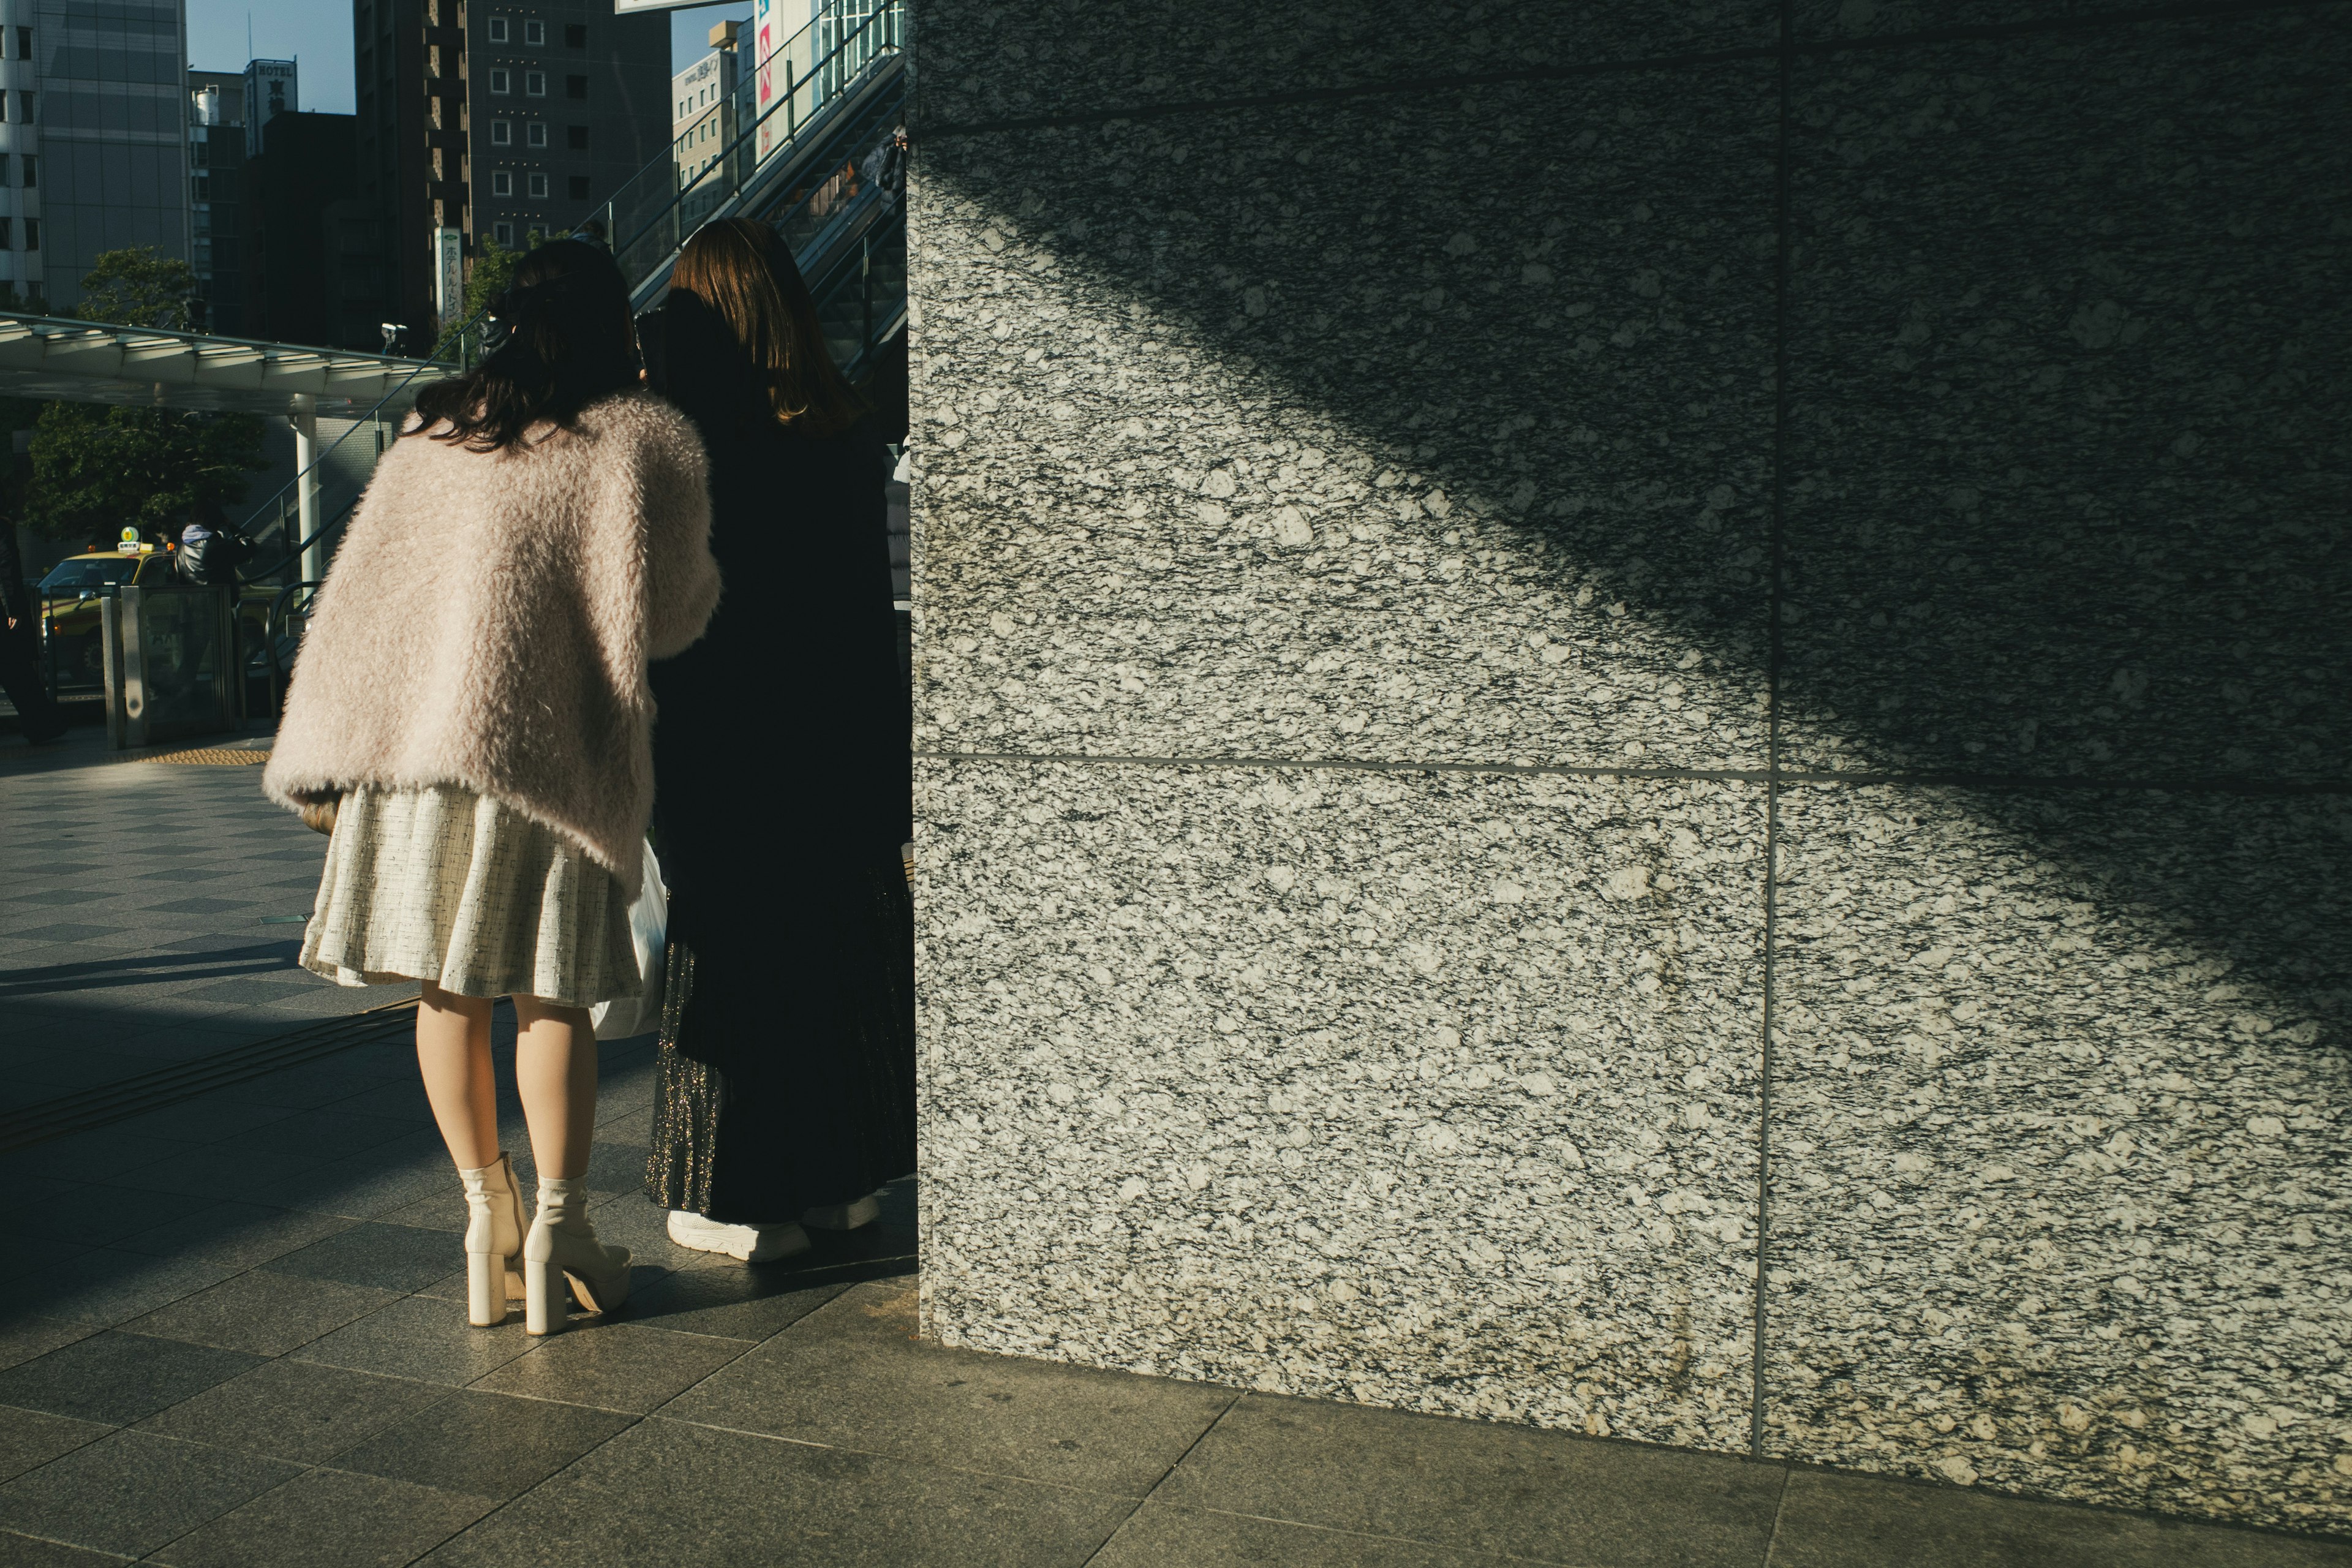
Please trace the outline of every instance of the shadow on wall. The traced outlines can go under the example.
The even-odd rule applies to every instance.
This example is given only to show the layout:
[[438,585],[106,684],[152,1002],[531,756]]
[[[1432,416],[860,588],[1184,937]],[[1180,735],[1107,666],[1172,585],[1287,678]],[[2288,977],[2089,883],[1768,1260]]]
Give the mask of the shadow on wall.
[[[916,445],[934,459],[921,498],[917,747],[946,752],[1347,761],[1755,774],[1778,763],[1780,1046],[1768,1442],[1800,1456],[2239,1518],[2338,1521],[2331,1434],[2285,1407],[2332,1385],[2352,927],[2352,730],[2340,718],[2352,632],[2344,501],[2352,336],[2341,288],[2350,123],[2339,87],[2352,16],[2339,6],[1795,57],[1786,100],[1769,58],[958,134],[954,74],[926,62],[930,105],[918,153]],[[1935,1400],[1963,1387],[1986,1426],[1955,1431]]]
[[[934,668],[919,742],[951,750],[1506,762],[1565,768],[1763,769],[1772,626],[1776,129],[1770,64],[1489,89],[1433,120],[1425,99],[1381,99],[937,141],[928,149],[932,250],[961,237],[1027,288],[948,305],[994,316],[1002,395],[926,407],[933,443],[984,419],[1043,426],[1050,464],[1128,512],[1057,505],[1057,474],[994,474],[991,499],[1025,505],[1027,531],[1003,541],[953,537],[927,554],[927,590],[950,599],[1000,545],[1106,615],[1053,615],[1005,633],[1043,685],[1071,685],[1043,719],[1010,702],[962,707]],[[2292,17],[2174,24],[2120,58],[2092,40],[2026,51],[1962,43],[1906,58],[1801,60],[1791,125],[1780,763],[1784,772],[1935,774],[1950,782],[2321,797],[2162,814],[2176,829],[2164,865],[2053,827],[2024,803],[2016,825],[2119,903],[2147,902],[2284,986],[2301,1017],[2340,1016],[2341,871],[2352,869],[2352,556],[2347,556],[2343,386],[2352,382],[2341,291],[2330,282],[2346,247],[2326,208],[2341,185],[2344,119],[2329,50],[2297,51]],[[1249,405],[1246,449],[1188,426],[1187,410],[1136,417],[1122,383]],[[1205,738],[1161,708],[1150,658],[1230,702],[1229,723]],[[2283,859],[2249,863],[2240,839],[2254,816],[2304,825]],[[1412,666],[1439,662],[1464,700],[1447,711],[1423,701]],[[1973,798],[1996,816],[2030,799],[2005,788]]]

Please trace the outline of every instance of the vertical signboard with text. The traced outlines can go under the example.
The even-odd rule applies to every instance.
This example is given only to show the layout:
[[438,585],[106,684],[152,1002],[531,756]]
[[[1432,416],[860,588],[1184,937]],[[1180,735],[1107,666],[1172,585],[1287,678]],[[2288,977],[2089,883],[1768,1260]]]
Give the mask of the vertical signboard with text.
[[464,285],[463,233],[457,227],[442,226],[435,229],[435,268],[436,313],[445,331],[459,322],[463,316]]
[[757,86],[753,112],[758,123],[756,157],[762,163],[788,132],[785,125],[790,114],[770,115],[770,111],[792,88],[789,54],[782,47],[791,30],[785,19],[789,14],[784,0],[754,0],[752,28]]

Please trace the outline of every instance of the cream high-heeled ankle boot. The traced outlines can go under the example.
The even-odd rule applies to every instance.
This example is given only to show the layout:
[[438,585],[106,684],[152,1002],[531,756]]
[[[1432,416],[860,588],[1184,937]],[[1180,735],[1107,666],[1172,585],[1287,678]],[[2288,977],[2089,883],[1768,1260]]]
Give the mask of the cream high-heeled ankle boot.
[[468,1316],[472,1326],[493,1327],[504,1323],[510,1297],[524,1294],[519,1259],[524,1238],[523,1216],[509,1156],[503,1151],[493,1164],[478,1169],[459,1169],[467,1205],[467,1224],[464,1242],[467,1261]]
[[562,1299],[563,1279],[570,1281],[573,1296],[585,1310],[610,1314],[625,1304],[630,1289],[629,1250],[597,1242],[588,1215],[583,1178],[541,1178],[539,1186],[539,1210],[522,1247],[527,1334],[540,1336],[561,1331],[567,1320]]

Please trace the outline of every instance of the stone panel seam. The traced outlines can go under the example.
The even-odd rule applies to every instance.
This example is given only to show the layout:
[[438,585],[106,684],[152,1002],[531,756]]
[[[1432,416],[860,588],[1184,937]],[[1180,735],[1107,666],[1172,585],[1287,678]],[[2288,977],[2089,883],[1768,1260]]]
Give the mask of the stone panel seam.
[[2352,781],[2261,781],[2221,776],[2136,777],[2110,778],[2095,775],[2048,775],[1937,771],[1903,772],[1707,769],[1369,759],[1247,756],[1160,756],[1097,753],[967,752],[925,749],[909,753],[917,761],[1154,768],[1191,768],[1439,773],[1820,785],[1938,787],[2016,790],[2127,791],[2279,797],[2352,795]]
[[1236,1390],[1213,1418],[1141,1496],[1134,1500],[1134,1505],[1080,1567],[1087,1568],[1097,1561],[1118,1537],[1199,1447],[1222,1423],[1244,1395]]
[[1779,46],[1776,73],[1775,249],[1773,329],[1775,375],[1770,465],[1772,488],[1769,545],[1766,693],[1767,721],[1759,1095],[1755,1272],[1751,1295],[1752,1331],[1750,1458],[1764,1458],[1769,1243],[1777,920],[1778,798],[1781,784],[1781,702],[1790,356],[1788,326],[1790,267],[1790,126],[1795,34],[1793,0],[1781,0],[1778,9]]
[[2179,0],[2174,4],[2095,14],[1928,29],[1876,37],[1799,42],[1788,38],[1771,45],[1578,64],[1397,79],[1382,81],[1210,99],[1164,100],[1083,111],[947,123],[920,129],[929,137],[971,137],[1016,132],[1099,125],[1107,123],[1522,83],[1585,79],[1605,75],[1696,68],[1717,65],[1784,59],[1791,54],[1819,57],[1864,50],[1901,49],[2158,22],[2240,16],[2263,11],[2326,8],[2352,4],[2352,0]]

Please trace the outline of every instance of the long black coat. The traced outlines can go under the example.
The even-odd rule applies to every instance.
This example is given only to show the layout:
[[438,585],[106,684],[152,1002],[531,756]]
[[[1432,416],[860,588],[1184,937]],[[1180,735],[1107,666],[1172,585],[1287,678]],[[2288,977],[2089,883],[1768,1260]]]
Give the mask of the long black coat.
[[[663,330],[647,332],[653,382],[698,421],[710,458],[714,548],[726,589],[706,637],[683,656],[654,666],[656,835],[671,900],[669,978],[657,1066],[659,1091],[646,1186],[656,1203],[738,1222],[792,1220],[806,1207],[850,1202],[914,1168],[913,917],[898,851],[911,831],[908,690],[900,670],[885,519],[886,448],[868,424],[826,437],[777,426],[760,398],[728,394],[723,374],[666,374]],[[695,326],[672,321],[671,348]]]
[[705,433],[712,467],[713,545],[725,585],[721,606],[703,639],[681,657],[655,666],[656,814],[665,876],[687,920],[742,919],[755,910],[772,911],[779,895],[812,867],[893,851],[911,835],[908,693],[899,672],[884,509],[887,451],[865,425],[826,438],[761,421]]

